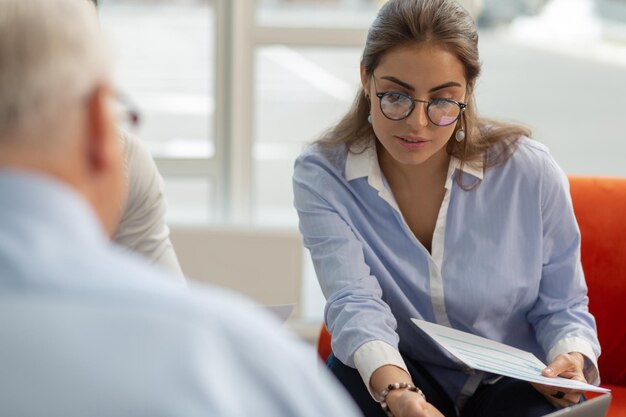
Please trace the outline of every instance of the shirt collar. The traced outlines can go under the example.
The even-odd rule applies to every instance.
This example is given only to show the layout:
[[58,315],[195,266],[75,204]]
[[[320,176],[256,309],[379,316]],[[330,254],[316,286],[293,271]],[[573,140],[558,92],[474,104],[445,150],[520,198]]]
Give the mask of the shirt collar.
[[[350,181],[358,178],[367,177],[370,185],[382,192],[383,179],[382,172],[378,163],[376,146],[369,146],[361,152],[355,153],[348,151],[344,175],[347,181]],[[458,169],[480,180],[484,178],[484,167],[482,162],[468,162],[462,163],[457,157],[451,157],[445,187],[450,189],[454,172]]]

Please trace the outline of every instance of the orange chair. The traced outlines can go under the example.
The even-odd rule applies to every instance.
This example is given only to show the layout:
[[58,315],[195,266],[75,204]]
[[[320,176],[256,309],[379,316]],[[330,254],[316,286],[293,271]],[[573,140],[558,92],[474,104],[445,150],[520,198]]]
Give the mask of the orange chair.
[[[589,308],[596,318],[598,329],[598,335],[602,348],[602,354],[599,360],[599,366],[602,379],[602,385],[612,390],[613,398],[607,417],[626,417],[626,324],[620,320],[626,319],[626,179],[616,178],[570,177],[570,189],[575,213],[581,232],[582,239],[581,250],[581,258],[589,290],[590,304]],[[322,326],[318,343],[318,354],[325,361],[331,352],[331,337],[325,326]]]
[[582,239],[581,258],[586,279],[589,288],[590,310],[596,318],[602,353],[599,359],[599,366],[603,386],[612,389],[613,398],[607,417],[626,417],[626,326],[622,321],[626,316],[626,219],[626,179],[616,178],[570,177],[570,189],[575,213],[581,232]]
[[321,328],[320,333],[318,340],[317,349],[319,357],[325,362],[328,358],[332,352],[331,343],[331,336],[327,329],[324,323]]

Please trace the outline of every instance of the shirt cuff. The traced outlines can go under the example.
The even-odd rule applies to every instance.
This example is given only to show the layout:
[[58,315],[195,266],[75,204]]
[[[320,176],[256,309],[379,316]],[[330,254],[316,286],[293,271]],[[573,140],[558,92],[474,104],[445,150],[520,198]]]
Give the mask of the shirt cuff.
[[584,356],[585,360],[583,372],[587,382],[593,385],[599,385],[600,379],[597,362],[597,358],[590,343],[583,339],[575,337],[562,339],[553,346],[548,353],[547,358],[549,364],[559,355],[565,353],[576,352],[580,353]]
[[402,369],[409,373],[406,365],[399,351],[387,343],[382,341],[370,341],[358,348],[354,355],[354,360],[355,366],[370,394],[375,401],[379,401],[377,394],[373,392],[370,386],[370,380],[373,373],[379,368],[386,365],[392,365]]

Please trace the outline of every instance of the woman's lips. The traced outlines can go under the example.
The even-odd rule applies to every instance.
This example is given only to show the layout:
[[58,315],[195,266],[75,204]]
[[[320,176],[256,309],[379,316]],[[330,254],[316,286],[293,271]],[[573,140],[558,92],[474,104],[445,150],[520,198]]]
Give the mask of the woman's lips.
[[396,137],[406,142],[413,143],[428,142],[427,140],[421,137],[411,136],[398,136]]
[[430,141],[425,139],[421,137],[411,136],[396,136],[400,145],[404,147],[413,149],[426,147]]

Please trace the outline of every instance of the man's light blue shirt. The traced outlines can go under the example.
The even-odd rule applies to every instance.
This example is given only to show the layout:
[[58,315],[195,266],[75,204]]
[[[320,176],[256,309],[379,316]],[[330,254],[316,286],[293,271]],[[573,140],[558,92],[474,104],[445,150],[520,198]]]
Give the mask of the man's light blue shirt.
[[[559,354],[572,351],[582,352],[593,363],[587,374],[591,382],[598,382],[596,361],[600,351],[593,318],[588,311],[587,290],[580,261],[580,235],[575,219],[565,177],[544,146],[524,138],[511,157],[503,164],[483,170],[481,165],[463,164],[451,157],[444,199],[437,220],[430,254],[416,238],[406,223],[379,166],[375,146],[356,153],[348,152],[344,145],[325,149],[316,144],[305,151],[295,163],[294,184],[295,204],[305,245],[311,252],[317,275],[326,298],[325,320],[333,336],[332,349],[337,358],[346,364],[357,368],[367,386],[373,370],[387,363],[407,369],[399,352],[423,364],[454,400],[468,397],[488,376],[465,369],[440,351],[409,319],[416,318],[448,326],[505,343],[531,352],[544,361],[551,361]],[[464,190],[455,179],[459,174],[464,186],[479,185],[471,190]]]
[[288,334],[259,308],[229,292],[210,287],[183,286],[143,260],[127,254],[109,242],[87,203],[68,187],[50,178],[26,172],[0,170],[0,386],[0,416],[284,416],[360,415],[334,378],[316,364],[314,352]]

